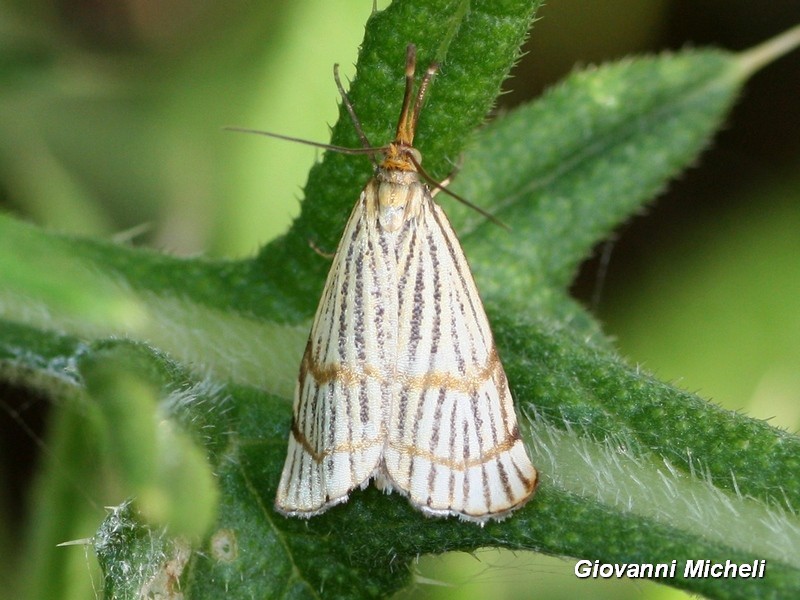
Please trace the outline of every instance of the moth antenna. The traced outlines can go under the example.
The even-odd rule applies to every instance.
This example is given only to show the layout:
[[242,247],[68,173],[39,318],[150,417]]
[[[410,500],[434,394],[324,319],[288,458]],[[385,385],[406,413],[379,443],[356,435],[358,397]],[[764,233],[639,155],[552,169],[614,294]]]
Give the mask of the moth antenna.
[[[334,79],[344,105],[349,115],[358,136],[364,148],[372,148],[360,122],[339,77],[339,65],[334,63]],[[372,153],[371,158],[374,166],[378,167],[378,162],[376,157],[376,153]]]
[[303,144],[343,154],[352,155],[373,155],[386,152],[386,147],[377,147],[351,148],[323,143],[265,131],[238,127],[225,127],[224,130],[229,131],[259,135]]
[[425,181],[436,189],[450,196],[481,215],[493,223],[501,227],[507,231],[511,231],[511,227],[494,215],[469,201],[461,196],[451,191],[441,184],[436,181],[431,175],[427,173],[417,159],[410,154],[408,157],[414,165],[419,173]]

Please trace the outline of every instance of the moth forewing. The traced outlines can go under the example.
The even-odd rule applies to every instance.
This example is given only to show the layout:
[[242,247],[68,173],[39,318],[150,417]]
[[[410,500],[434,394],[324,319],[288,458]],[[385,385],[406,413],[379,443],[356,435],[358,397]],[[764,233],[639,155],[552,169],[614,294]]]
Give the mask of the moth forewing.
[[419,183],[419,212],[396,237],[398,264],[398,295],[399,317],[397,370],[384,459],[386,474],[393,488],[408,494],[411,502],[430,515],[454,515],[481,523],[490,518],[501,518],[530,498],[537,477],[520,438],[508,384],[493,342],[492,334],[469,267],[457,239],[443,211],[433,201],[427,188]]
[[311,517],[346,499],[351,491],[375,478],[379,486],[402,493],[426,515],[453,516],[480,523],[504,517],[527,502],[535,490],[538,478],[521,439],[508,384],[493,341],[490,326],[463,251],[442,209],[435,202],[419,175],[420,155],[411,145],[423,95],[436,68],[428,68],[412,107],[414,54],[410,45],[406,68],[407,87],[395,141],[382,150],[384,158],[354,207],[337,250],[317,310],[298,379],[288,453],[276,496],[276,509],[285,515]]
[[374,196],[368,185],[353,210],[334,258],[314,320],[300,370],[294,398],[292,431],[289,440],[289,448],[276,499],[276,509],[289,516],[312,516],[346,500],[351,489],[367,482],[377,470],[386,436],[386,428],[383,416],[391,398],[392,359],[396,354],[396,311],[391,308],[391,297],[385,298],[389,283],[384,277],[393,271],[385,265],[386,257],[377,247],[374,231]]

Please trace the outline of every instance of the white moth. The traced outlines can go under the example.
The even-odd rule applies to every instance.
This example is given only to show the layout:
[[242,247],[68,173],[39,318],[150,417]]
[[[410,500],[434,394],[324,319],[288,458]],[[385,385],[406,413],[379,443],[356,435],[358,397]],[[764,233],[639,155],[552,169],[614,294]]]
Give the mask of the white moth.
[[286,516],[311,517],[347,500],[352,490],[366,487],[372,478],[381,489],[400,492],[427,516],[453,516],[482,524],[489,519],[501,519],[527,502],[535,490],[538,477],[521,440],[508,384],[474,280],[453,229],[420,176],[420,154],[411,146],[424,94],[437,66],[433,65],[422,80],[412,109],[415,48],[409,45],[406,69],[406,92],[394,142],[379,151],[385,156],[353,209],[336,252],[312,326],[295,390],[292,425],[287,456],[275,500],[275,509]]

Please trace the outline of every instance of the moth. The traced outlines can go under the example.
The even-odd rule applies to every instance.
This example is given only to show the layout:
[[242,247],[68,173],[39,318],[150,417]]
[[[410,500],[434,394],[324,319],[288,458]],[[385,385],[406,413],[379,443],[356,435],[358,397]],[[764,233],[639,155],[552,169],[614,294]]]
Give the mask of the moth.
[[527,502],[537,486],[537,475],[521,439],[509,387],[473,277],[454,230],[421,175],[421,155],[412,145],[425,94],[438,66],[431,65],[414,94],[415,48],[408,46],[405,72],[406,90],[394,141],[382,148],[370,150],[384,156],[353,209],[332,262],[301,364],[293,404],[293,417],[287,455],[274,503],[277,511],[291,517],[311,517],[347,500],[352,491],[374,480],[379,488],[404,494],[414,506],[428,516],[454,516],[477,523],[504,518]]

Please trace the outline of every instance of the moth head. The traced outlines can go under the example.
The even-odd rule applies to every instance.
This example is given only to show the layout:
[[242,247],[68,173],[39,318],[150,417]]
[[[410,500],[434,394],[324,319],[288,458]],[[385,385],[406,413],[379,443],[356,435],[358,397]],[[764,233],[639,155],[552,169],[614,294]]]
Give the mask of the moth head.
[[396,141],[391,143],[387,146],[384,154],[384,158],[379,167],[383,170],[390,171],[394,170],[401,171],[417,171],[422,159],[420,152],[412,146]]

